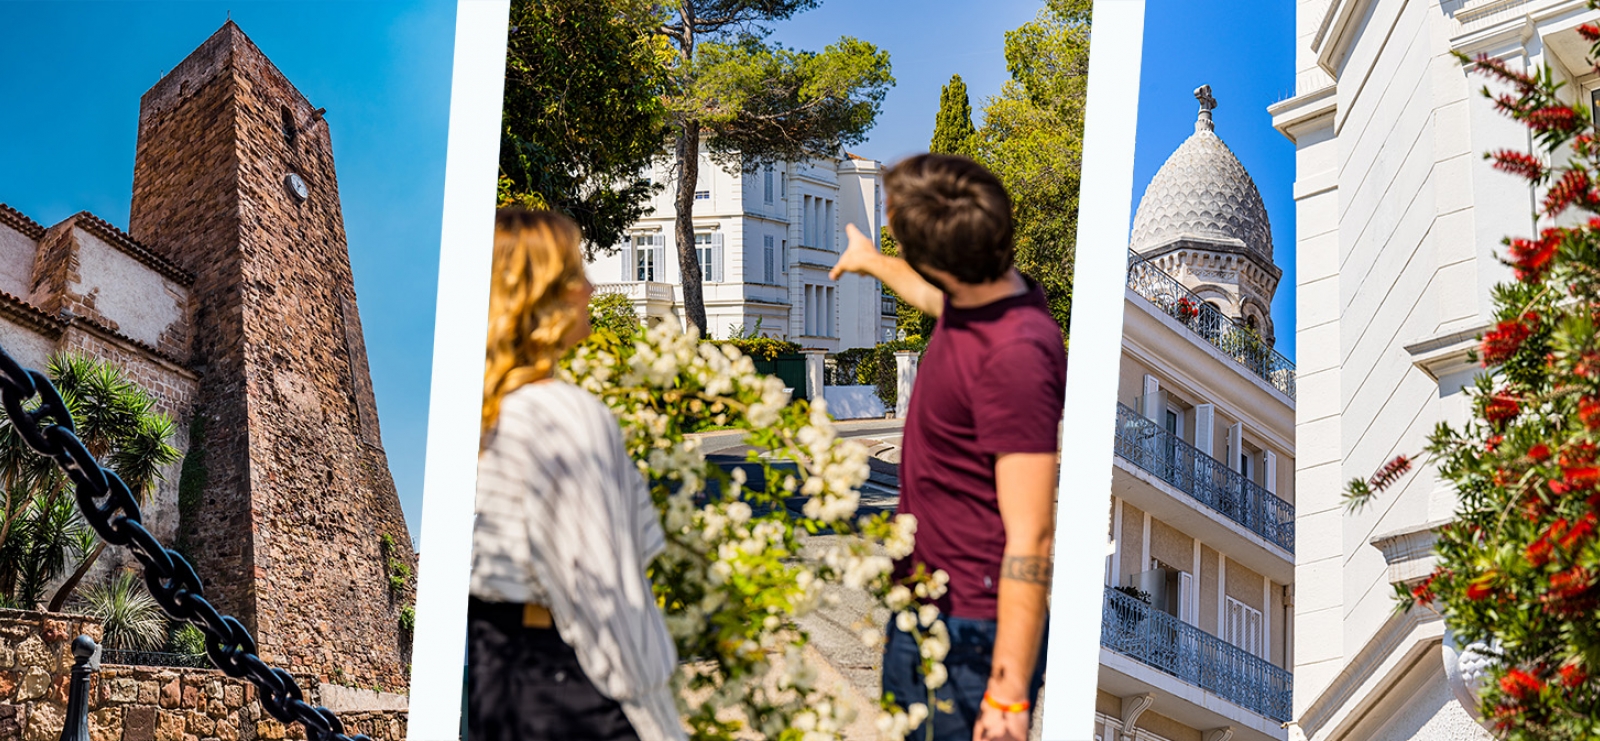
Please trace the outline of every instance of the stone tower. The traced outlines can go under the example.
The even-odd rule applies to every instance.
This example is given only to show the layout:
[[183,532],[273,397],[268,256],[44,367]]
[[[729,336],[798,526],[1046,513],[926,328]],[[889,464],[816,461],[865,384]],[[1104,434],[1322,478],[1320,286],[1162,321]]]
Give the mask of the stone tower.
[[251,628],[263,659],[297,673],[317,674],[336,684],[403,689],[408,683],[409,638],[399,628],[400,611],[412,598],[410,585],[392,589],[381,538],[392,537],[392,556],[414,572],[414,555],[381,442],[347,250],[328,126],[322,115],[231,20],[141,97],[130,226],[133,238],[194,274],[192,368],[200,376],[190,454],[180,488],[181,537],[212,599]]
[[1130,248],[1230,317],[1256,329],[1270,346],[1275,337],[1269,309],[1282,272],[1273,262],[1270,225],[1263,200],[1249,173],[1214,131],[1213,113],[1216,103],[1208,84],[1194,91],[1201,105],[1194,132],[1166,161],[1148,185],[1135,217]]

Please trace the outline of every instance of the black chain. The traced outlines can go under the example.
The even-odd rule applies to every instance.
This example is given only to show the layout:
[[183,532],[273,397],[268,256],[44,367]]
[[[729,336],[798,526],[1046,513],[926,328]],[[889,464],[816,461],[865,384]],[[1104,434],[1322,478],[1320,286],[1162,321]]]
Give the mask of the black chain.
[[[142,524],[141,509],[129,488],[116,473],[100,465],[78,438],[70,412],[52,383],[42,373],[21,367],[4,349],[0,347],[0,405],[24,442],[37,453],[53,459],[76,486],[76,502],[85,521],[108,543],[128,548],[144,567],[144,580],[152,596],[168,615],[196,626],[205,636],[206,653],[212,663],[229,677],[246,679],[259,687],[261,706],[279,722],[305,725],[308,741],[372,741],[365,735],[346,736],[339,718],[325,707],[314,707],[303,701],[302,690],[286,670],[270,667],[256,655],[256,641],[236,618],[223,615],[203,595],[202,585],[191,564],[180,554],[163,546]],[[38,395],[39,405],[30,412],[24,404]]]

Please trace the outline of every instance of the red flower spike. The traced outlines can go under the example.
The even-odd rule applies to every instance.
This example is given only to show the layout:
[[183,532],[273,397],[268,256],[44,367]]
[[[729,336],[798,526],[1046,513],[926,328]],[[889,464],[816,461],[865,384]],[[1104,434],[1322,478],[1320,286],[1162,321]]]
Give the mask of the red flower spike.
[[[1575,204],[1592,205],[1600,203],[1600,195],[1594,192],[1590,179],[1586,172],[1579,170],[1568,170],[1550,187],[1544,199],[1543,206],[1545,215],[1556,215]],[[1563,109],[1570,113],[1570,109]]]
[[1485,406],[1484,413],[1486,420],[1496,427],[1502,427],[1517,416],[1521,410],[1516,398],[1503,392],[1493,396]]
[[1579,418],[1587,429],[1594,430],[1600,427],[1600,400],[1592,397],[1581,398],[1578,407],[1578,414]]
[[1494,162],[1493,167],[1504,172],[1520,176],[1527,180],[1536,182],[1543,179],[1548,173],[1544,165],[1538,157],[1527,153],[1510,150],[1501,150],[1490,155]]
[[1553,547],[1547,538],[1541,537],[1526,547],[1525,556],[1534,567],[1543,567],[1553,558]]
[[1368,484],[1374,490],[1381,491],[1393,484],[1398,478],[1410,470],[1412,463],[1408,456],[1398,455],[1389,462],[1369,479]]
[[1524,701],[1543,690],[1545,685],[1540,679],[1521,669],[1515,668],[1507,672],[1500,681],[1501,690],[1520,701]]
[[1485,443],[1485,448],[1486,452],[1492,453],[1496,451],[1504,439],[1504,435],[1498,434],[1487,439]]
[[1588,678],[1586,673],[1580,666],[1573,664],[1569,664],[1561,667],[1559,671],[1561,679],[1561,683],[1566,687],[1573,688],[1585,682]]
[[1486,574],[1469,583],[1466,590],[1466,598],[1473,601],[1479,601],[1491,593],[1492,589],[1490,582],[1492,579],[1492,575]]
[[1586,23],[1579,26],[1576,30],[1584,39],[1590,41],[1591,43],[1600,41],[1600,27],[1592,23]]
[[1592,489],[1600,482],[1600,468],[1593,466],[1581,466],[1563,469],[1563,481],[1567,486],[1569,491],[1582,491]]
[[1526,124],[1535,131],[1570,130],[1576,128],[1581,121],[1580,114],[1571,107],[1562,105],[1547,107],[1532,111],[1526,115]]
[[1537,241],[1518,238],[1510,239],[1508,255],[1512,264],[1516,269],[1516,276],[1518,280],[1526,281],[1539,280],[1558,250],[1563,234],[1559,229],[1545,229]]
[[[1553,575],[1550,581],[1550,588],[1542,598],[1547,602],[1567,602],[1581,596],[1591,588],[1593,583],[1593,575],[1586,569],[1579,565]],[[1578,605],[1566,605],[1566,611],[1571,611],[1577,609]]]
[[1544,443],[1539,443],[1532,446],[1528,449],[1527,454],[1530,458],[1536,462],[1543,462],[1549,459],[1552,454],[1548,445]]
[[1568,532],[1560,537],[1559,544],[1564,550],[1571,551],[1574,547],[1583,544],[1581,543],[1594,535],[1598,522],[1595,514],[1592,512],[1587,514]]
[[1484,367],[1501,364],[1512,357],[1520,348],[1522,343],[1531,333],[1530,328],[1518,321],[1502,321],[1492,330],[1485,333],[1482,340],[1481,356]]

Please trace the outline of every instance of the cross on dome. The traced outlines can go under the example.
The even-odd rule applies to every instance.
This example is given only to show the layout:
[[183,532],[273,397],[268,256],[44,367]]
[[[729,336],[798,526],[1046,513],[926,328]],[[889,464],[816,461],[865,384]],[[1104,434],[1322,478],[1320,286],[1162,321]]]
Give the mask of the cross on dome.
[[1214,131],[1212,112],[1217,106],[1216,99],[1212,96],[1210,85],[1203,85],[1194,91],[1194,95],[1200,103],[1200,110],[1196,125],[1196,131]]

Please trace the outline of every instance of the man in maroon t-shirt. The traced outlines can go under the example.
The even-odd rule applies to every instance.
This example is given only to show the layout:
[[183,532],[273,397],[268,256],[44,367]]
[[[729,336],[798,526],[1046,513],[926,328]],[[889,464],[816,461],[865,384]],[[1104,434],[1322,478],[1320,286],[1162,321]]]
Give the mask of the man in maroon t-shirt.
[[[1066,366],[1063,336],[1048,308],[1042,288],[1013,267],[1011,201],[997,178],[973,161],[955,156],[920,155],[895,166],[885,177],[889,225],[905,259],[884,256],[852,225],[848,245],[831,274],[835,278],[848,271],[872,276],[938,322],[919,366],[904,432],[898,512],[915,515],[918,523],[914,553],[897,565],[897,575],[909,574],[918,563],[950,574],[949,590],[938,604],[950,633],[951,649],[945,660],[949,680],[939,688],[930,718],[937,739],[1025,739],[1042,679],[1045,623]],[[915,642],[891,622],[884,666],[884,687],[904,706],[927,700]]]

